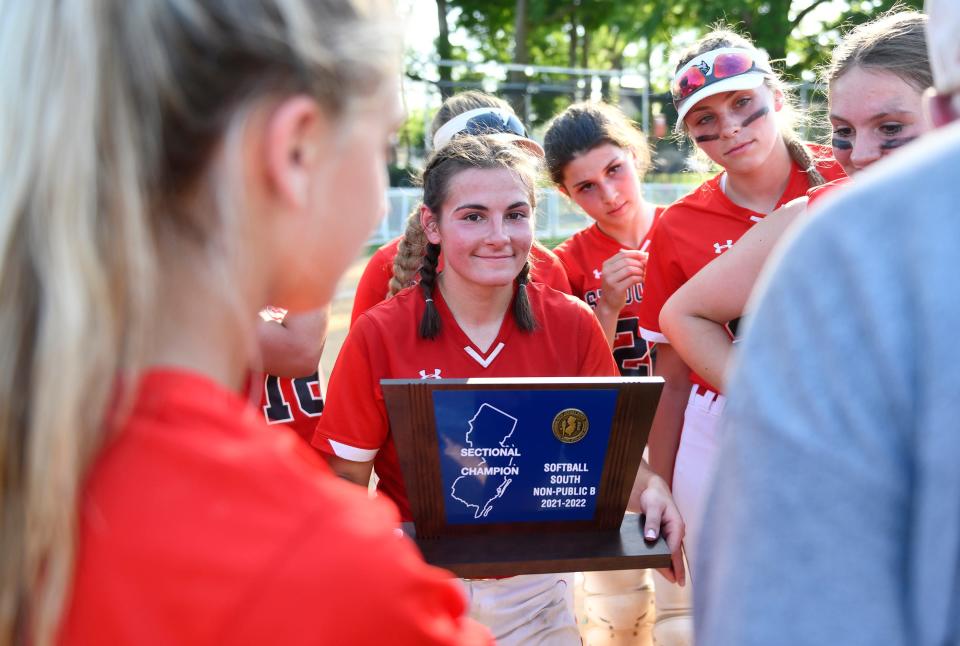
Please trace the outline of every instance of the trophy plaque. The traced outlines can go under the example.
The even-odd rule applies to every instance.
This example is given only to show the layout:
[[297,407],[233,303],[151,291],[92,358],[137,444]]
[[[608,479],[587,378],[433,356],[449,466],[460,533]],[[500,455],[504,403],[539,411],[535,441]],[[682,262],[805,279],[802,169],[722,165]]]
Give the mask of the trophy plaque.
[[624,513],[663,384],[661,377],[598,377],[594,378],[544,378],[381,380],[383,392],[414,521],[403,528],[417,543],[427,561],[467,578],[570,571],[669,567],[670,555],[663,538],[651,543],[642,537],[642,517]]

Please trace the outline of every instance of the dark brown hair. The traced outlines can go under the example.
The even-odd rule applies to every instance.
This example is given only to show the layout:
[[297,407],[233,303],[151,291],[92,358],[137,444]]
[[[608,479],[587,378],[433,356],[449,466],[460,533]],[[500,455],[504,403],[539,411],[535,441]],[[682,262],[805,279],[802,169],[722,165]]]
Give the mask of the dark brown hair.
[[[424,258],[424,250],[427,243],[419,220],[419,204],[408,216],[404,235],[399,244],[397,254],[394,259],[392,275],[388,284],[387,299],[405,287],[414,284]],[[470,90],[453,95],[445,100],[434,117],[428,133],[430,137],[442,126],[457,115],[479,108],[498,108],[513,112],[509,104],[498,97],[474,90]]]
[[[531,206],[535,208],[536,200],[535,184],[538,170],[538,159],[521,148],[510,143],[491,137],[480,136],[454,139],[433,154],[428,160],[421,177],[423,192],[422,203],[439,219],[453,178],[461,172],[470,169],[507,169],[515,173],[527,188]],[[440,332],[440,316],[433,299],[441,246],[427,242],[420,271],[420,287],[427,305],[419,325],[420,338],[434,339]],[[538,326],[527,296],[526,286],[529,281],[530,264],[528,259],[517,277],[517,288],[513,303],[513,314],[520,330],[531,332]]]
[[570,106],[551,120],[544,136],[544,147],[547,167],[552,181],[558,186],[562,186],[565,167],[575,158],[603,144],[610,144],[634,153],[639,177],[643,177],[650,164],[650,152],[644,133],[618,108],[602,102],[581,102]]

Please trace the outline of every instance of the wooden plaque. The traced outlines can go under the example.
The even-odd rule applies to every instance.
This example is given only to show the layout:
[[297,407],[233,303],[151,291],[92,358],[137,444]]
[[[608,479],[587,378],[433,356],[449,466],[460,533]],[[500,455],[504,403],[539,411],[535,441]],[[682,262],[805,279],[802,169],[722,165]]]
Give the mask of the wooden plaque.
[[623,516],[664,382],[660,377],[548,378],[384,380],[381,384],[414,521],[404,529],[416,539],[427,561],[466,577],[499,576],[514,574],[668,566],[670,557],[664,541],[645,543],[636,515]]

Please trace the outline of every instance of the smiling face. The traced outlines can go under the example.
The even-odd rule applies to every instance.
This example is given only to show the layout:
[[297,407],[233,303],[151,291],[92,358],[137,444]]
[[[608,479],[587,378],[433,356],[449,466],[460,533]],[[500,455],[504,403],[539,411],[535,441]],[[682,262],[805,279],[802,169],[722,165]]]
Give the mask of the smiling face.
[[636,160],[632,152],[609,143],[603,143],[573,158],[563,170],[563,190],[576,204],[601,225],[616,226],[637,216],[641,207],[640,179],[636,166]]
[[830,84],[830,119],[833,130],[833,154],[848,175],[853,175],[927,131],[930,127],[922,106],[922,93],[895,73],[856,66],[850,69]]
[[470,168],[460,171],[450,181],[439,217],[424,206],[421,211],[421,220],[430,242],[441,245],[445,264],[444,274],[457,281],[480,286],[497,286],[512,285],[527,259],[533,240],[533,208],[530,191],[516,172],[505,168],[485,169]]
[[748,173],[758,170],[768,159],[781,140],[775,116],[783,107],[783,95],[763,85],[755,89],[726,92],[705,98],[690,109],[684,120],[688,132],[702,151],[716,163],[732,173]]

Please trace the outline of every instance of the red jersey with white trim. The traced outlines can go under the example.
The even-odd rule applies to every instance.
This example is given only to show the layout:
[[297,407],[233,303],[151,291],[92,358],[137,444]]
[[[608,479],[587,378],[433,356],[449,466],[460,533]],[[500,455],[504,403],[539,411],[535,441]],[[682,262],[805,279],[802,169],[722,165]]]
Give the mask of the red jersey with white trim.
[[[601,292],[603,263],[624,248],[619,242],[605,233],[595,223],[576,233],[555,248],[554,252],[560,259],[566,271],[574,295],[582,299],[595,311]],[[638,327],[638,310],[643,297],[643,283],[638,283],[628,291],[625,306],[619,313],[613,347],[613,355],[621,374],[625,376],[643,376],[652,375],[652,344],[640,337]],[[653,222],[640,244],[641,249],[647,244],[665,207],[656,207]]]
[[[668,207],[662,215],[652,238],[644,286],[644,298],[639,309],[640,335],[647,340],[655,342],[669,342],[660,330],[659,317],[661,309],[670,296],[690,278],[712,260],[728,249],[764,215],[737,205],[726,196],[721,186],[722,173],[701,185],[694,191]],[[805,195],[810,187],[806,173],[796,163],[792,163],[789,181],[775,208]],[[828,182],[843,177],[844,173],[840,165],[829,156],[830,149],[822,146],[809,145],[817,161],[816,167]],[[708,383],[692,372],[691,380],[710,390],[714,390]]]
[[268,429],[240,396],[195,373],[157,369],[143,376],[130,416],[98,458],[86,482],[79,507],[79,542],[73,583],[57,642],[77,646],[106,644],[169,645],[263,645],[378,644],[386,638],[390,644],[492,644],[488,631],[465,617],[465,599],[448,572],[426,565],[412,542],[398,534],[396,509],[386,501],[370,501],[362,490],[334,476],[321,457],[292,434]]
[[412,519],[379,381],[385,378],[427,379],[432,378],[585,376],[614,376],[618,372],[598,321],[584,302],[540,284],[530,283],[526,288],[539,328],[529,333],[519,329],[511,312],[507,312],[496,339],[485,351],[475,346],[458,325],[437,288],[433,297],[441,318],[440,334],[433,340],[419,338],[417,331],[425,306],[423,293],[416,287],[410,287],[358,317],[342,347],[328,385],[327,405],[312,442],[317,449],[353,461],[374,461],[374,468],[379,477],[378,490],[398,504],[403,520]]
[[[351,325],[355,322],[359,315],[385,299],[389,288],[389,282],[393,275],[393,265],[402,236],[382,245],[370,258],[357,286],[351,317]],[[563,265],[555,254],[540,243],[535,241],[530,250],[531,281],[545,284],[564,293],[572,293]],[[442,253],[438,265],[438,273],[443,267],[443,258]]]
[[[263,387],[259,406],[267,424],[286,424],[305,440],[310,443],[318,419],[322,413],[324,404],[319,371],[310,375],[294,378],[281,377],[273,375],[263,375]],[[280,324],[286,314],[286,310],[270,306],[261,311],[261,317]]]

